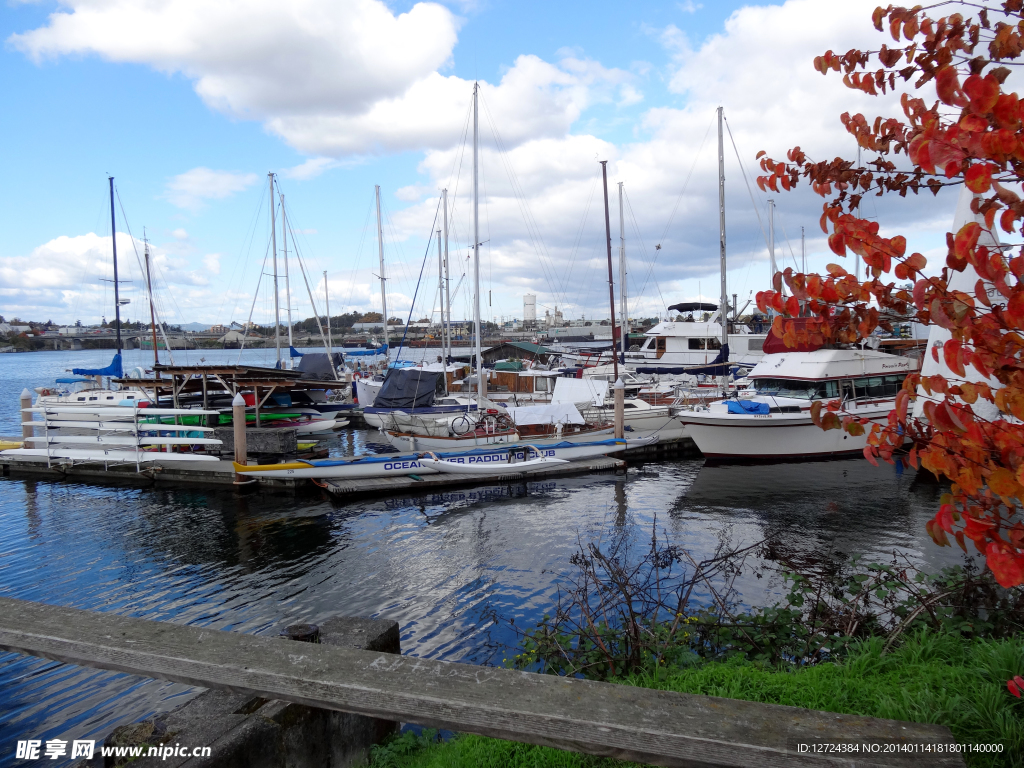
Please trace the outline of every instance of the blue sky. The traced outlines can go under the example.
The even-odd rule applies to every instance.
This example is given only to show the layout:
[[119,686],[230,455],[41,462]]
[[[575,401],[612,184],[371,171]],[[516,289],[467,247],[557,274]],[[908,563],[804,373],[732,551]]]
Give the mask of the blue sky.
[[[792,0],[784,5],[500,2],[429,4],[302,0],[283,13],[270,2],[210,4],[157,0],[149,18],[124,0],[8,3],[2,16],[1,85],[6,98],[0,119],[7,171],[0,198],[6,226],[0,249],[0,315],[92,323],[110,311],[109,283],[104,283],[110,232],[106,174],[113,174],[132,234],[141,239],[143,226],[154,247],[161,313],[171,321],[228,322],[248,315],[267,242],[266,172],[278,172],[301,248],[319,292],[321,270],[329,272],[332,313],[380,309],[373,222],[366,219],[378,183],[390,221],[385,240],[394,312],[408,313],[436,204],[436,190],[445,183],[469,191],[468,160],[459,179],[451,178],[474,77],[484,82],[483,100],[496,125],[482,115],[484,200],[481,205],[484,289],[491,292],[491,317],[521,316],[523,292],[537,292],[541,309],[559,304],[570,316],[607,317],[598,158],[611,161],[613,238],[619,237],[614,182],[624,180],[634,214],[627,225],[631,291],[647,315],[669,303],[717,292],[714,132],[707,134],[717,103],[724,104],[749,173],[758,148],[780,155],[795,142],[830,153],[849,152],[852,144],[837,122],[839,111],[886,107],[809,71],[813,53],[874,41],[869,4]],[[731,290],[745,296],[767,282],[766,249],[752,203],[727,140]],[[802,193],[778,199],[780,223],[797,250],[801,224],[807,227],[813,266],[825,264],[817,218],[821,202]],[[946,208],[912,200],[892,209],[893,221],[926,251],[940,245]],[[452,252],[466,254],[468,199],[459,199]],[[133,254],[121,254],[136,312],[141,282]],[[413,314],[431,315],[435,281],[423,284]],[[312,314],[304,287],[294,278],[291,289],[299,317]],[[272,300],[262,288],[253,306],[257,319],[266,320]],[[503,156],[494,151],[495,126],[510,150]],[[348,29],[349,18],[370,19],[369,31]],[[522,187],[521,199],[509,193],[512,178]],[[463,289],[455,312],[470,308]],[[376,51],[404,35],[385,56]],[[118,209],[118,232],[127,231]]]

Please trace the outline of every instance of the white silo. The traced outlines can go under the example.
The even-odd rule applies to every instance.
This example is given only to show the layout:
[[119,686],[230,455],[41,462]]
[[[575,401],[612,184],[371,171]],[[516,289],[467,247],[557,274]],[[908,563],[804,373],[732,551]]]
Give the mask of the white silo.
[[524,297],[524,325],[530,327],[536,325],[536,296],[531,294],[526,294]]

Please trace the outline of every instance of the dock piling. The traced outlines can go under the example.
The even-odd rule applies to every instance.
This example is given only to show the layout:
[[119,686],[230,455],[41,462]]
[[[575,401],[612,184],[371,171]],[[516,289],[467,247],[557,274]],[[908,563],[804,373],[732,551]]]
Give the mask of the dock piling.
[[35,437],[35,426],[24,424],[24,422],[34,421],[34,415],[31,409],[33,405],[32,395],[28,388],[24,388],[20,396],[21,421],[23,422],[22,433],[23,438]]
[[[236,463],[244,465],[247,463],[246,434],[246,407],[244,399],[240,393],[236,393],[232,401],[232,421],[234,433],[234,459]],[[244,478],[236,475],[236,482],[249,482]]]
[[614,396],[614,438],[619,439],[624,439],[624,383],[621,377],[615,381],[613,386]]

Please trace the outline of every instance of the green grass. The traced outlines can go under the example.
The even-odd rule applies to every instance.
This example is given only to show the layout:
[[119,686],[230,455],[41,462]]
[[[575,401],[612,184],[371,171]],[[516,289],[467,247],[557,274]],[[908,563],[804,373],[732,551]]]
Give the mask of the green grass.
[[[956,636],[923,633],[910,637],[900,648],[882,656],[882,640],[872,639],[855,648],[843,664],[827,663],[797,670],[780,670],[744,661],[712,662],[636,676],[622,682],[646,687],[908,721],[940,724],[949,727],[958,742],[1003,744],[1003,754],[967,756],[970,768],[1024,768],[1024,703],[1008,694],[1005,681],[1024,670],[1024,639],[968,641]],[[601,768],[631,764],[551,749],[467,735],[442,743],[407,734],[391,744],[375,750],[371,765],[376,768]]]

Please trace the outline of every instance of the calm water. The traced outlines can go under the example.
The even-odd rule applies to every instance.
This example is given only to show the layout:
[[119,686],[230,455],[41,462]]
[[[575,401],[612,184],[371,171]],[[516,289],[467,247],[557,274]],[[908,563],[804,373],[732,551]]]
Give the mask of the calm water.
[[[779,535],[787,555],[804,556],[836,549],[886,559],[895,548],[931,569],[956,561],[956,551],[934,547],[922,530],[938,499],[936,485],[858,460],[817,464],[704,468],[699,460],[647,464],[645,471],[480,488],[452,493],[340,504],[325,497],[258,494],[238,498],[228,491],[144,490],[0,478],[0,595],[250,633],[275,633],[285,624],[342,615],[382,616],[399,621],[405,654],[499,665],[517,641],[508,620],[527,626],[549,610],[579,540],[646,544],[655,520],[660,534],[700,555],[710,553],[723,536],[740,545]],[[0,765],[14,764],[14,741],[27,738],[101,738],[115,726],[172,708],[195,693],[192,688],[0,653]],[[0,433],[16,434],[15,401],[22,388],[52,380],[54,366],[103,364],[109,352],[0,355]],[[739,585],[747,602],[763,601],[778,586],[752,579]],[[361,445],[366,433],[344,432],[340,446]]]

